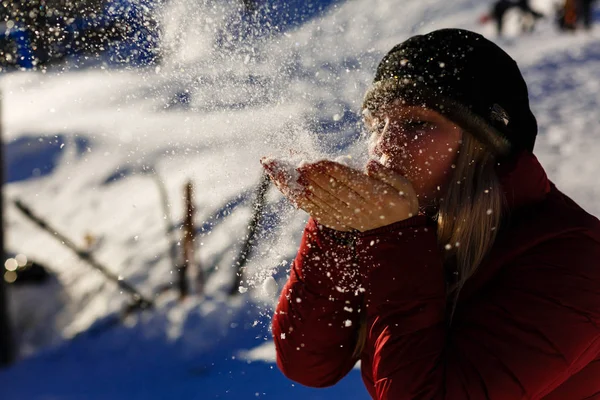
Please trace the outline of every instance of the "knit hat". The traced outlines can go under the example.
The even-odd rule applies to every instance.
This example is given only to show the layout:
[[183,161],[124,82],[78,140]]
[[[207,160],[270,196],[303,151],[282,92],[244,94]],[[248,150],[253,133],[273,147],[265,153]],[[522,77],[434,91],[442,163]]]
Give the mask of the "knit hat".
[[527,87],[515,61],[499,47],[479,34],[459,29],[442,29],[423,35],[414,36],[396,46],[382,59],[377,68],[373,89],[365,96],[364,107],[371,110],[396,99],[401,99],[407,104],[424,106],[438,111],[461,127],[474,135],[498,155],[509,156],[521,150],[532,151],[537,133],[537,122],[530,109]]

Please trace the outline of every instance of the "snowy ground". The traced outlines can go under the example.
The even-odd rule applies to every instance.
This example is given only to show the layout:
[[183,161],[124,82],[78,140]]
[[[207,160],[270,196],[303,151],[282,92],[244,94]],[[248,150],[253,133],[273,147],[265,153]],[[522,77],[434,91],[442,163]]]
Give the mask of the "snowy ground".
[[[3,399],[54,399],[289,398],[368,398],[356,369],[334,389],[312,390],[289,382],[276,370],[268,326],[274,299],[262,283],[272,275],[281,283],[295,251],[306,216],[290,207],[272,190],[259,241],[248,267],[247,292],[230,302],[224,295],[232,280],[232,265],[245,235],[254,189],[261,175],[259,157],[301,151],[305,158],[361,153],[358,109],[377,62],[390,47],[411,35],[443,27],[464,27],[493,37],[493,28],[476,24],[488,7],[477,0],[385,0],[314,1],[315,11],[307,12],[305,22],[276,11],[271,19],[285,28],[252,35],[247,28],[249,22],[233,16],[233,11],[213,1],[171,0],[165,8],[165,39],[171,56],[163,65],[143,70],[105,68],[100,62],[89,68],[57,68],[44,74],[31,72],[0,76],[9,183],[6,188],[7,249],[48,265],[57,276],[69,304],[51,325],[30,328],[49,332],[46,343],[76,338],[40,352],[0,374]],[[532,106],[541,126],[536,151],[554,183],[594,215],[600,216],[599,140],[600,72],[600,29],[561,36],[548,19],[530,36],[497,40],[519,62],[530,88]],[[81,247],[86,235],[94,237],[93,255],[114,272],[149,296],[174,279],[158,190],[151,169],[163,180],[172,203],[171,214],[178,228],[183,215],[183,184],[189,179],[194,183],[199,233],[196,250],[198,263],[211,273],[204,298],[192,298],[180,305],[170,293],[157,301],[157,310],[130,317],[125,324],[108,328],[129,297],[20,214],[11,201],[18,197]],[[13,304],[31,296],[11,292]],[[531,3],[549,11],[549,1],[539,0]],[[27,343],[30,352],[45,342]],[[243,35],[243,39],[230,38],[232,32]]]

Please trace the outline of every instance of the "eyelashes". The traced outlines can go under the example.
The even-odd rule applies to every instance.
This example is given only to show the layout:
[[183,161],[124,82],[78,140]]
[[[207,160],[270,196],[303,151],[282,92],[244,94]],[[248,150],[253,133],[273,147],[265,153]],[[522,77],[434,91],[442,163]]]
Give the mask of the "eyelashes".
[[[416,133],[414,134],[423,133],[433,130],[436,126],[432,123],[427,121],[421,120],[409,120],[407,121],[403,121],[399,123],[394,125],[400,128],[401,131],[405,133]],[[390,127],[390,121],[386,117],[385,121],[376,121],[376,123],[372,125],[370,131],[375,134],[379,136],[383,135]]]
[[418,115],[407,115],[390,120],[390,118],[384,114],[375,117],[372,113],[363,111],[363,120],[366,130],[365,134],[371,140],[378,140],[384,136],[389,130],[391,134],[398,134],[410,138],[417,139],[426,135],[436,129],[437,124],[429,119]]
[[411,133],[425,132],[433,129],[434,125],[431,123],[427,121],[419,120],[413,120],[411,121],[406,121],[406,122],[402,124],[402,127],[403,131]]

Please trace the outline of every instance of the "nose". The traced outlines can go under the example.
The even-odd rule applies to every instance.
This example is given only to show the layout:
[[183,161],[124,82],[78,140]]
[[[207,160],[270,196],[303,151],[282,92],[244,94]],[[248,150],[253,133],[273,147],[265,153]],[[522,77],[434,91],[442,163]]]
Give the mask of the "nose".
[[384,136],[386,132],[386,128],[383,128],[380,133],[376,131],[371,134],[369,142],[369,152],[371,156],[378,158],[382,156],[384,151],[382,147]]
[[380,134],[376,136],[373,151],[376,156],[379,157],[384,154],[390,155],[398,152],[407,145],[408,139],[406,131],[400,127],[392,126],[388,121]]
[[380,136],[372,135],[369,145],[369,153],[373,156],[378,158],[382,156],[382,151],[380,145],[380,141],[381,137]]
[[[385,117],[385,120],[381,122],[376,120],[375,125],[378,130],[371,136],[370,151],[372,155],[378,158],[382,156],[388,146],[384,145],[389,139],[387,138],[388,134],[389,123],[389,119]],[[379,126],[380,123],[384,123],[382,127]]]

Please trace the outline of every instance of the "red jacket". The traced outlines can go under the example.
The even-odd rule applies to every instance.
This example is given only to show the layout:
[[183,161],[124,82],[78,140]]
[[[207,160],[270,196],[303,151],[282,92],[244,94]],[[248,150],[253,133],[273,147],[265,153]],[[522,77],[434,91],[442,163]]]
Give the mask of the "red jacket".
[[500,174],[511,210],[491,252],[462,289],[452,323],[448,328],[445,283],[441,253],[436,240],[436,230],[421,216],[356,235],[345,242],[345,236],[309,220],[288,281],[282,292],[272,323],[279,367],[288,378],[308,386],[321,387],[333,385],[348,373],[358,360],[352,357],[362,312],[366,313],[368,332],[366,346],[360,358],[364,383],[373,399],[569,399],[600,399],[600,222],[551,185],[534,155],[522,155],[511,169]]

